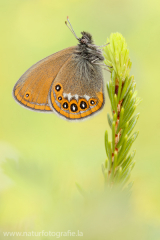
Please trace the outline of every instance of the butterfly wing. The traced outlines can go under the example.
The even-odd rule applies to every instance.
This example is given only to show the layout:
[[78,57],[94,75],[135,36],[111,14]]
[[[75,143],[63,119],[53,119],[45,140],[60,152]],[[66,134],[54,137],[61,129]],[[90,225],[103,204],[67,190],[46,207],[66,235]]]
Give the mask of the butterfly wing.
[[24,73],[13,88],[13,95],[16,101],[28,108],[30,108],[34,110],[45,111],[52,111],[48,103],[48,95],[51,85],[61,68],[71,55],[76,47],[71,47],[69,48],[68,48],[53,54],[40,61],[35,64]]
[[75,119],[79,120],[88,117],[103,108],[104,102],[104,95],[103,78],[102,71],[100,66],[96,64],[92,64],[88,61],[83,58],[78,58],[76,55],[72,54],[60,70],[51,86],[49,98],[50,107],[57,113],[66,118],[70,120]]

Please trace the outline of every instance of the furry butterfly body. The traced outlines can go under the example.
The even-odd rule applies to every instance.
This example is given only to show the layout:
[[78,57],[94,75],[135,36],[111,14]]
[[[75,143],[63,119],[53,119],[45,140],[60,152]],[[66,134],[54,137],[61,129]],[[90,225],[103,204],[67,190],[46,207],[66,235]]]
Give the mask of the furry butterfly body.
[[14,87],[13,91],[13,95],[16,101],[28,108],[36,111],[49,112],[54,112],[63,117],[69,120],[80,120],[92,115],[102,109],[104,103],[103,76],[101,66],[98,64],[104,60],[102,52],[93,42],[91,34],[82,31],[82,38],[77,38],[71,26],[71,30],[80,43],[74,47],[70,47],[54,54],[40,61],[35,64],[23,74]]

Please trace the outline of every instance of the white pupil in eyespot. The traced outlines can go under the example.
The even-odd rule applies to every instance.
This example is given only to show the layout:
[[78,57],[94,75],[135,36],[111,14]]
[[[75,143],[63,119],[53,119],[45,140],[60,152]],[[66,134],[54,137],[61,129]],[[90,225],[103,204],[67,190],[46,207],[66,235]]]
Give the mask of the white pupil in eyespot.
[[85,101],[81,101],[80,105],[81,109],[83,109],[87,108],[87,105]]

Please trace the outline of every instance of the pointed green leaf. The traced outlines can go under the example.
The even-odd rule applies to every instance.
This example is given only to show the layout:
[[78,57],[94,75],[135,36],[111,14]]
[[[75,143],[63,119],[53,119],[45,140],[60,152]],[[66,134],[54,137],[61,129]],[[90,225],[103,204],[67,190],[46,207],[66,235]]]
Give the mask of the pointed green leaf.
[[120,97],[120,100],[122,100],[125,94],[129,84],[129,78],[127,77],[124,82],[124,85],[123,85]]
[[126,175],[127,175],[128,171],[130,170],[131,171],[135,165],[135,160],[133,163],[131,160],[130,164],[127,164],[124,170],[122,167],[122,177]]
[[136,102],[135,103],[137,107],[142,101],[142,99],[140,98],[136,98]]
[[130,104],[133,94],[133,91],[130,91],[128,95],[129,96],[125,96],[127,97],[124,101],[122,105],[126,111],[126,109],[127,109],[129,104]]
[[114,96],[115,93],[115,83],[116,75],[114,70],[113,70],[111,75],[112,85],[112,90]]
[[134,78],[133,74],[130,78],[129,76],[129,80],[127,81],[129,81],[127,89],[123,94],[124,95],[123,98],[123,100],[131,89],[131,86],[133,82]]
[[114,183],[119,183],[120,178],[121,178],[122,169],[123,168],[119,167],[116,173],[114,181],[116,182]]
[[109,170],[111,168],[112,160],[112,146],[111,141],[108,142],[109,154],[109,168],[108,166]]
[[122,88],[122,78],[120,76],[119,81],[119,86],[118,91],[117,102],[119,102]]
[[124,109],[122,106],[120,113],[120,117],[117,129],[116,133],[118,134],[119,131],[121,127],[123,122],[125,122],[123,120],[124,116],[123,118],[124,114]]
[[111,178],[111,182],[113,180],[115,172],[115,170],[117,166],[117,151],[114,151],[114,159],[112,167]]
[[105,134],[105,145],[106,153],[109,159],[109,150],[108,137],[108,131],[106,129]]
[[128,128],[129,123],[127,122],[125,126],[122,131],[122,133],[120,137],[119,141],[116,147],[117,148],[119,148],[123,143],[125,135],[126,136]]
[[117,115],[117,107],[118,103],[117,96],[118,95],[114,94],[114,101],[115,111]]
[[125,112],[124,117],[125,119],[125,117],[131,108],[133,108],[134,105],[136,100],[135,98],[132,98],[128,103],[125,108]]
[[115,150],[115,122],[113,122],[112,125],[112,152],[116,151]]
[[108,166],[108,161],[109,163],[108,159],[108,157],[105,162],[105,167],[107,170]]
[[108,172],[103,163],[102,166],[102,172],[105,179],[106,182],[108,177]]
[[135,149],[133,152],[132,150],[132,152],[123,163],[122,165],[122,169],[125,170],[127,167],[128,169],[128,167],[132,161],[135,155],[136,151]]
[[107,85],[107,90],[110,101],[111,100],[110,96],[109,87],[109,82],[107,82],[106,87]]
[[113,71],[114,69],[116,73],[116,66],[115,61],[113,55],[111,51],[112,51],[111,48],[112,44],[110,44],[109,47],[110,47],[110,51],[108,52],[110,60],[111,60],[113,68]]
[[135,105],[131,108],[130,108],[128,112],[124,118],[123,122],[125,123],[126,122],[130,119],[134,112],[136,108],[136,105]]
[[112,90],[112,83],[110,79],[109,84],[109,91],[110,99],[113,112],[114,111],[115,111],[114,97]]
[[117,166],[117,151],[114,151],[114,158],[113,169],[114,171]]
[[128,137],[130,135],[138,120],[140,114],[139,113],[137,114],[129,121],[129,125],[127,133]]
[[127,155],[133,143],[137,137],[139,133],[140,132],[137,132],[133,134],[131,138],[129,138],[129,140],[127,142],[126,147],[124,153],[123,151],[122,159],[126,159],[125,158]]
[[136,97],[138,93],[138,92],[139,91],[135,90],[133,95],[132,98],[136,98]]
[[134,161],[132,165],[131,164],[131,169],[132,171],[134,167],[136,162]]
[[120,150],[118,154],[118,163],[119,165],[122,161],[122,158],[124,153],[126,149],[127,142],[128,138],[127,134],[124,138],[123,145],[122,145]]
[[126,108],[126,106],[128,103],[128,101],[129,103],[131,99],[133,94],[132,90],[130,90],[128,94],[126,96],[122,104],[123,107]]
[[130,174],[131,170],[129,170],[127,174],[125,174],[127,175],[123,177],[121,184],[121,186],[124,186],[128,181],[130,177]]
[[116,112],[113,116],[113,121],[116,122],[117,120],[117,116]]
[[113,122],[112,118],[111,118],[109,113],[107,113],[107,117],[108,121],[110,127],[112,128],[112,122]]

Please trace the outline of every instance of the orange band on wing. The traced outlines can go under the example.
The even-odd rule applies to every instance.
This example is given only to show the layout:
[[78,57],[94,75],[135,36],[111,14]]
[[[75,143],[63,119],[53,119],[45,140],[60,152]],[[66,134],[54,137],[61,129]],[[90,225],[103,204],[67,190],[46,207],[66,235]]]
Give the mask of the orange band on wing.
[[61,109],[60,110],[60,114],[61,114],[67,118],[69,118],[69,113],[66,112]]
[[81,116],[82,118],[92,114],[92,112],[93,111],[89,110],[88,111],[81,113]]
[[51,109],[48,104],[48,100],[47,96],[48,92],[47,91],[51,84],[51,81],[53,81],[53,78],[49,78],[44,81],[45,84],[41,86],[40,85],[37,91],[38,82],[37,85],[35,84],[34,83],[31,89],[31,85],[32,81],[30,79],[30,84],[26,83],[20,86],[18,83],[14,88],[13,92],[14,96],[18,102],[22,104],[26,107],[30,108],[34,110],[49,111],[51,111]]
[[80,113],[79,114],[75,113],[77,114],[71,114],[70,112],[69,117],[71,119],[80,119],[82,117]]
[[50,98],[52,107],[60,114],[65,117],[69,119],[77,119],[84,118],[92,114],[97,111],[102,107],[103,103],[103,93],[101,92],[97,93],[97,95],[98,96],[90,98],[87,102],[86,98],[82,97],[80,97],[78,101],[73,97],[69,103],[69,101],[67,97],[67,93],[66,96],[63,92],[63,86],[59,83],[55,83],[57,84],[53,84],[52,89],[51,87]]
[[92,113],[95,112],[101,108],[103,104],[103,93],[98,93],[97,95],[98,99],[98,103],[95,107],[91,108]]

